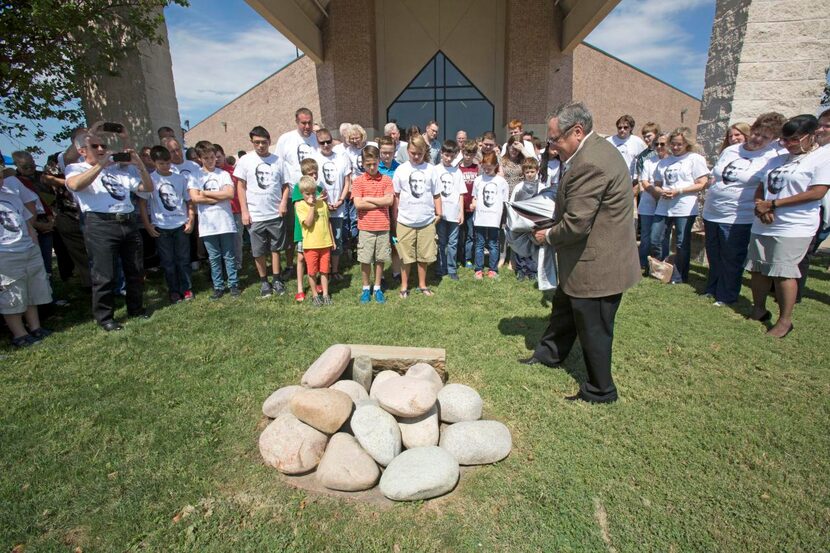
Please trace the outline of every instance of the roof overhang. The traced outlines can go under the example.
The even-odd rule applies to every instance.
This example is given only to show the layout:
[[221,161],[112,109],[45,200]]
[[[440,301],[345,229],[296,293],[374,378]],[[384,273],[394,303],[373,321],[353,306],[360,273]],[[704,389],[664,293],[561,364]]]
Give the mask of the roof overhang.
[[586,38],[594,29],[616,6],[620,0],[554,0],[555,4],[561,15],[560,49],[564,52],[570,52]]

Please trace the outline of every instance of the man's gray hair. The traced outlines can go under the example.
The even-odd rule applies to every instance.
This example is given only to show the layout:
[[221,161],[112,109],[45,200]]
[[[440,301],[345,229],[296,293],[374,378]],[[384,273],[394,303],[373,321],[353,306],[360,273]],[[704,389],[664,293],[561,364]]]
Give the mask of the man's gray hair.
[[397,130],[397,124],[392,122],[388,122],[384,127],[384,134],[388,136],[389,133],[395,130]]
[[580,124],[586,134],[591,133],[593,126],[593,119],[590,111],[582,102],[571,102],[559,105],[548,119],[557,118],[560,132],[564,132],[572,128],[577,124]]
[[87,144],[87,139],[97,138],[97,135],[87,130],[82,131],[84,132],[80,132],[74,136],[73,141],[75,147],[78,151],[82,148],[86,148]]

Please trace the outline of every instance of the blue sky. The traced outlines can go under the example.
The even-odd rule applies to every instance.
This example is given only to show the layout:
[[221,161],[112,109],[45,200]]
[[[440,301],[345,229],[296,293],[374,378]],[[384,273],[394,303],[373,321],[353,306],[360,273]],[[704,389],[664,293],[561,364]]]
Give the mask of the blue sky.
[[[195,124],[296,57],[296,48],[242,0],[190,0],[190,8],[173,6],[166,9],[174,77],[182,124],[186,121]],[[702,94],[706,61],[716,0],[622,0],[614,10],[585,40],[591,44],[697,97]],[[14,141],[0,135],[0,148],[4,153],[33,144],[31,139]],[[42,146],[49,154],[62,146],[47,140]],[[47,127],[47,132],[57,132],[61,125],[51,122]]]

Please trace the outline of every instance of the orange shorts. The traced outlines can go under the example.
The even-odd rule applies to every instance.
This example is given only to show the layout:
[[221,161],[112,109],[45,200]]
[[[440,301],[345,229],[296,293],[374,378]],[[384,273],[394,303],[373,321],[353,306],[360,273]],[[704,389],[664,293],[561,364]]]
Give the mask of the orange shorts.
[[306,266],[306,270],[308,275],[312,276],[318,273],[326,274],[330,273],[331,248],[321,248],[319,249],[305,249],[303,253]]

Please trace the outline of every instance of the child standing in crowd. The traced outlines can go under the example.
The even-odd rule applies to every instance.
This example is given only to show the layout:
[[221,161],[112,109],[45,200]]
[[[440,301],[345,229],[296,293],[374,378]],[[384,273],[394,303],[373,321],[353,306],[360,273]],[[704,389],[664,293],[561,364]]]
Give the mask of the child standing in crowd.
[[462,157],[459,168],[463,175],[466,191],[463,198],[464,220],[462,241],[464,245],[463,258],[466,268],[473,268],[475,234],[473,223],[474,219],[472,205],[473,194],[472,194],[474,182],[479,173],[479,167],[475,162],[478,151],[478,145],[476,141],[468,141],[462,150]]
[[435,166],[436,177],[439,183],[442,208],[442,216],[438,223],[437,230],[439,239],[437,276],[448,276],[453,280],[458,280],[456,259],[458,242],[459,230],[464,220],[463,203],[462,196],[467,192],[462,171],[452,164],[459,151],[458,144],[453,140],[447,140],[442,144],[440,156],[440,164]]
[[333,139],[329,130],[322,128],[317,133],[321,179],[319,179],[325,190],[330,212],[330,220],[334,234],[334,248],[332,252],[332,279],[340,282],[343,278],[339,271],[340,256],[343,248],[343,225],[346,209],[345,201],[349,196],[351,185],[351,165],[347,156],[333,153]]
[[[534,157],[526,157],[521,164],[524,180],[514,188],[510,198],[511,202],[528,199],[536,195],[539,191],[539,163]],[[533,280],[536,278],[536,265],[532,256],[526,257],[520,257],[513,252],[512,262],[515,271],[517,280],[521,281],[527,278]]]
[[154,146],[149,153],[155,169],[151,175],[154,185],[153,192],[140,194],[142,223],[147,233],[156,240],[157,248],[161,266],[164,271],[170,302],[174,304],[184,300],[192,300],[194,296],[191,287],[190,243],[189,236],[193,229],[195,214],[192,207],[185,176],[171,171],[171,156],[168,150],[162,146]]
[[410,139],[407,150],[410,159],[398,168],[393,177],[393,186],[396,197],[397,227],[397,249],[402,262],[400,298],[407,298],[409,294],[409,270],[412,264],[417,264],[418,291],[427,296],[434,296],[433,292],[427,287],[426,278],[428,264],[434,262],[437,256],[435,223],[442,215],[441,197],[434,171],[434,167],[425,161],[429,148],[423,136],[418,135]]
[[[40,326],[37,306],[51,303],[52,299],[51,291],[38,244],[36,231],[32,225],[33,214],[22,202],[17,193],[7,191],[0,174],[0,280],[3,284],[0,288],[0,312],[13,336],[12,345],[17,348],[27,347],[47,337],[52,332]],[[28,330],[24,325],[24,317]]]
[[[294,217],[293,238],[297,255],[296,276],[297,274],[297,289],[298,291],[295,297],[296,302],[301,302],[305,300],[304,285],[303,281],[305,277],[305,263],[303,243],[303,233],[301,221],[300,217]],[[314,159],[306,158],[300,164],[302,176],[307,176],[317,181],[318,179],[318,164]],[[291,202],[294,209],[299,204],[304,202],[304,195],[297,185],[299,183],[295,183],[292,188],[291,197]],[[313,297],[320,293],[321,288],[318,286],[310,291]],[[316,193],[322,197],[324,188],[318,184]]]
[[331,250],[334,243],[330,226],[328,204],[318,196],[316,179],[308,175],[304,175],[296,188],[302,193],[302,201],[295,203],[297,220],[301,221],[303,254],[307,269],[307,275],[311,291],[317,290],[317,273],[320,277],[322,295],[314,295],[313,304],[318,307],[324,305],[331,305],[332,301],[329,292],[329,282],[328,275],[330,270]]
[[499,229],[501,225],[504,211],[504,204],[508,199],[509,188],[506,180],[497,174],[498,168],[498,158],[495,153],[491,151],[482,156],[481,165],[482,175],[477,177],[474,183],[472,208],[474,212],[475,244],[475,278],[480,281],[484,275],[484,252],[485,246],[489,253],[489,278],[498,278],[499,244]]
[[204,243],[208,254],[214,291],[209,299],[218,300],[225,294],[225,287],[222,269],[223,262],[231,295],[235,297],[240,295],[235,254],[235,238],[236,230],[230,202],[234,195],[233,185],[230,176],[227,172],[217,168],[215,152],[211,142],[201,141],[196,146],[196,151],[202,167],[197,177],[189,181],[191,201],[198,206],[198,232]]
[[[397,154],[395,142],[391,136],[385,136],[378,139],[380,160],[378,169],[380,174],[388,176],[391,180],[400,164],[396,158]],[[391,247],[391,263],[392,275],[395,280],[400,279],[401,267],[401,261],[396,249]],[[394,207],[389,207],[390,225],[390,247],[395,244],[395,240],[393,231],[396,224],[396,215],[394,212]]]
[[370,272],[374,265],[374,298],[377,303],[385,303],[385,299],[381,286],[384,263],[391,259],[390,226],[390,217],[389,212],[394,200],[394,191],[391,177],[378,172],[379,151],[370,145],[363,149],[363,162],[365,173],[356,179],[352,187],[352,197],[357,209],[359,235],[358,240],[358,260],[361,265],[362,282],[363,286],[360,298],[360,303],[368,303],[373,295],[370,289]]

